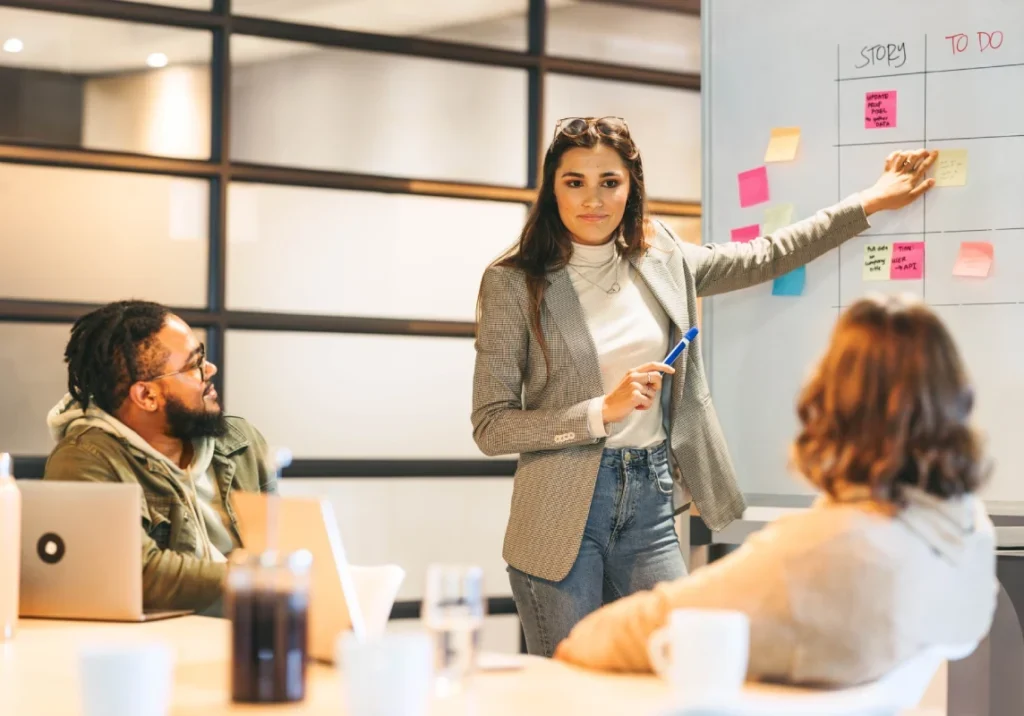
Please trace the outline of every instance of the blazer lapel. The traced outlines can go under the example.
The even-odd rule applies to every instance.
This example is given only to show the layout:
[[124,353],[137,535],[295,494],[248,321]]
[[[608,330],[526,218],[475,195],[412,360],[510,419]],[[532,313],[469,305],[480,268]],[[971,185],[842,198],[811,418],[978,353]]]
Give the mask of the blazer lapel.
[[679,288],[670,273],[665,263],[656,255],[656,251],[649,249],[643,257],[630,259],[631,263],[646,283],[672,322],[678,329],[680,335],[690,328],[685,299],[685,292]]
[[603,394],[603,387],[596,349],[578,295],[573,287],[567,270],[563,268],[548,274],[549,285],[544,293],[544,302],[565,342],[585,387],[589,394],[596,396]]

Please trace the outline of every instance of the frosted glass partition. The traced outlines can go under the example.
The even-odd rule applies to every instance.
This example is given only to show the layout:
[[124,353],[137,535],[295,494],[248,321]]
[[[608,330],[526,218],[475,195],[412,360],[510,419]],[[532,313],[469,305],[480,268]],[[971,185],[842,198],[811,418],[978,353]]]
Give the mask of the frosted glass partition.
[[228,199],[228,306],[233,309],[385,317],[473,321],[481,274],[490,263],[517,238],[527,210],[522,204],[296,187],[232,183]]
[[618,116],[624,118],[640,150],[644,166],[646,187],[650,198],[698,201],[701,197],[701,100],[699,92],[562,75],[548,75],[546,80],[544,133],[546,142],[552,134],[557,120],[569,116]]
[[3,208],[0,223],[0,298],[99,303],[132,297],[153,300],[171,305],[197,307],[205,305],[207,294],[209,190],[207,181],[140,174],[0,163],[0,193]]
[[474,351],[472,339],[367,335],[229,331],[226,346],[225,386],[229,412],[249,418],[271,443],[289,447],[295,455],[307,458],[409,459],[414,458],[482,458],[472,438],[470,419]]
[[[237,35],[232,37],[231,158],[240,161],[396,176],[503,184],[526,184],[527,71],[345,49],[327,49],[314,45]],[[388,217],[381,217],[385,234]]]

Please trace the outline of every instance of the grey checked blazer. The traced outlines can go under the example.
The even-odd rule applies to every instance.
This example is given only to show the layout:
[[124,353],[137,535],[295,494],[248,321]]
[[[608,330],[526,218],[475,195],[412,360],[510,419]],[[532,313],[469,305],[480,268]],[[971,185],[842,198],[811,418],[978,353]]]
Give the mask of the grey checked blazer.
[[[529,299],[524,275],[514,268],[490,267],[482,277],[474,379],[472,423],[476,443],[485,455],[519,454],[503,554],[506,563],[530,575],[553,581],[563,580],[575,563],[587,519],[605,440],[591,437],[587,419],[588,402],[604,393],[597,354],[577,295],[565,268],[549,274],[540,321],[550,354],[550,375],[529,320]],[[696,298],[745,288],[777,277],[809,262],[870,227],[861,204],[854,196],[805,220],[748,243],[694,245],[682,242],[660,223],[652,245],[633,265],[669,316],[676,338],[697,322]],[[698,338],[675,363],[676,374],[663,385],[670,449],[675,477],[686,485],[705,523],[713,530],[721,529],[743,514],[745,504],[711,398],[703,367]],[[612,435],[620,427],[613,423],[608,429]]]

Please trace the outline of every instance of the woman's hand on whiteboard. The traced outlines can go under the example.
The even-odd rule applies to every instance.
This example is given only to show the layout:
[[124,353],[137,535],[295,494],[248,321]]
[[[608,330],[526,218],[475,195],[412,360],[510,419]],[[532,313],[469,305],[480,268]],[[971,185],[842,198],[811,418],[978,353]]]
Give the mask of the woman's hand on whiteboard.
[[934,186],[934,179],[924,177],[927,171],[937,159],[939,153],[933,149],[912,151],[894,152],[887,157],[882,175],[873,187],[862,192],[860,196],[866,214],[870,215],[879,211],[900,209],[908,205]]
[[602,419],[605,424],[619,422],[636,410],[646,410],[651,406],[657,393],[662,387],[663,373],[673,374],[675,370],[667,364],[651,362],[640,366],[628,372],[613,391],[604,397],[602,409]]

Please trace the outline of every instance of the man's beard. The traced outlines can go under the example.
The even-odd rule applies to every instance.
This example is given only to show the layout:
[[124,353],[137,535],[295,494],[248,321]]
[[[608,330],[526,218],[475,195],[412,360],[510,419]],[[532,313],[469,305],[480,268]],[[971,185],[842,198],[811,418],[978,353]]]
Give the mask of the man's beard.
[[174,397],[166,397],[165,412],[170,436],[183,441],[209,437],[221,437],[227,433],[227,426],[222,409],[218,408],[215,412],[209,412],[203,409],[190,408]]

